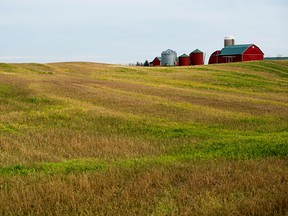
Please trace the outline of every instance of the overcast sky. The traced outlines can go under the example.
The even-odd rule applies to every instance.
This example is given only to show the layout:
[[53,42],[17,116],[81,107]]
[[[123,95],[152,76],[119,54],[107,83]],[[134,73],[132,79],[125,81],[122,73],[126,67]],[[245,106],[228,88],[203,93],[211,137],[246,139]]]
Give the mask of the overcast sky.
[[160,56],[161,52],[169,48],[174,50],[180,55],[184,53],[188,54],[197,48],[206,53],[206,62],[212,52],[223,47],[223,40],[226,35],[234,35],[237,44],[246,43],[253,43],[259,46],[266,56],[275,56],[279,55],[288,56],[288,0],[205,0],[201,1],[187,0],[46,0],[0,0],[0,62],[44,62],[67,61],[86,61],[127,64],[138,61],[153,60],[155,56]]

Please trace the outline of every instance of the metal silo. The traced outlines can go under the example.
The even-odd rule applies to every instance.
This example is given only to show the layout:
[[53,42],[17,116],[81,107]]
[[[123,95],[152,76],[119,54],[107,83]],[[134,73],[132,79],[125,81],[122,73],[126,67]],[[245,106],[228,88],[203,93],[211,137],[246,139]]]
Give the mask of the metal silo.
[[204,65],[204,53],[198,49],[194,50],[194,51],[190,53],[191,65]]
[[161,64],[163,66],[176,66],[177,62],[177,53],[174,51],[170,49],[167,50],[162,52],[161,57],[161,61],[162,59]]
[[224,47],[229,46],[235,45],[235,38],[233,36],[229,35],[230,36],[226,36],[224,39]]
[[189,66],[190,64],[190,56],[189,56],[185,54],[184,54],[180,56],[179,57],[179,66]]

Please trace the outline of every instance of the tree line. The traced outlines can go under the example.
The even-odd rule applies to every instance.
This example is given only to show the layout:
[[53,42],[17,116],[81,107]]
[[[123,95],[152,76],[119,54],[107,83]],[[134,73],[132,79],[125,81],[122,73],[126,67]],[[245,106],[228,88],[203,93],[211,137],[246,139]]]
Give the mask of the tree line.
[[136,66],[149,66],[149,62],[147,59],[144,63],[140,62],[137,61]]

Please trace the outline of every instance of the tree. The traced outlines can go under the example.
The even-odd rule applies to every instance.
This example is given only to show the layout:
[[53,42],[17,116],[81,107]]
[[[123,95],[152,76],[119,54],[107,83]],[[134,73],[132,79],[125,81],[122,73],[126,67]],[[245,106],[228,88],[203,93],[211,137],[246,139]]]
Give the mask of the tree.
[[149,63],[147,59],[144,63],[144,66],[149,66]]

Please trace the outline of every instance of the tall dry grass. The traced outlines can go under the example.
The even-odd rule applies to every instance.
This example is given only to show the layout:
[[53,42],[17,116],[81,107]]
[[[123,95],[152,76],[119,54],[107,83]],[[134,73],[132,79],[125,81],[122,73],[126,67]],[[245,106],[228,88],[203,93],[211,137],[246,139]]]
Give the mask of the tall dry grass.
[[38,175],[6,177],[0,177],[0,198],[1,202],[0,213],[11,215],[77,215],[81,214],[88,215],[196,215],[286,215],[288,206],[287,193],[287,160],[281,159],[268,158],[263,160],[237,161],[225,161],[221,160],[209,161],[188,161],[184,163],[178,163],[167,166],[146,166],[135,169],[110,169],[102,172],[98,172],[61,175]]

